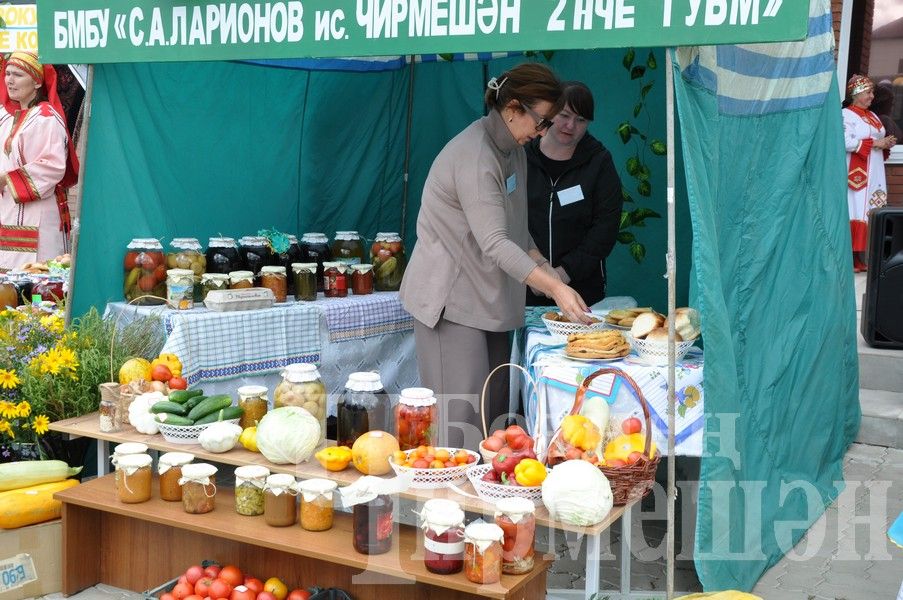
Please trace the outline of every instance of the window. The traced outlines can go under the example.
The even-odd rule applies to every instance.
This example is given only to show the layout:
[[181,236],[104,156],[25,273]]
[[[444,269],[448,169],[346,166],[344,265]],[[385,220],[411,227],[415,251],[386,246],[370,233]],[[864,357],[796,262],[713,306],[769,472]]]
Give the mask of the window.
[[[871,107],[884,121],[889,134],[895,134],[903,143],[903,4],[898,0],[874,0],[871,39],[868,57],[868,76],[878,84],[875,93],[875,98]],[[903,147],[899,143],[895,149],[894,155],[903,155]],[[900,130],[894,132],[895,127]]]

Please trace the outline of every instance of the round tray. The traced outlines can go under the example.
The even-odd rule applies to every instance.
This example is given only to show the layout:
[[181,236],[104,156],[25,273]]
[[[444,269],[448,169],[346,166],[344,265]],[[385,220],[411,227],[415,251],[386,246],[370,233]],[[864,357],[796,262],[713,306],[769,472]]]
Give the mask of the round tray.
[[[637,339],[628,333],[624,335],[628,340],[640,359],[652,365],[660,366],[668,364],[668,343],[665,341],[660,342]],[[675,346],[676,350],[676,361],[682,360],[689,350],[695,344],[695,339],[686,341],[676,342]]]
[[503,485],[482,480],[483,476],[492,469],[492,465],[470,465],[467,471],[467,477],[481,499],[488,502],[493,503],[500,499],[514,497],[525,498],[531,501],[537,506],[542,504],[541,486],[528,487]]
[[[586,333],[594,331],[600,331],[606,328],[607,324],[602,320],[591,325],[586,325],[578,323],[552,321],[543,316],[542,320],[548,330],[551,334],[560,336],[565,338],[569,335],[579,333]],[[599,315],[592,315],[596,318],[602,319]]]
[[[477,463],[468,463],[455,467],[449,467],[440,469],[404,467],[395,463],[391,456],[389,460],[390,465],[397,475],[404,473],[413,473],[413,479],[411,487],[415,489],[439,489],[462,483],[466,480],[468,468]],[[460,449],[444,447],[437,447],[436,450],[447,450],[452,454]],[[480,460],[480,455],[476,452],[464,449],[468,454],[475,457],[477,462]],[[406,454],[414,451],[410,450]]]
[[[200,433],[214,423],[198,425],[182,426],[170,425],[163,423],[158,423],[158,428],[163,436],[168,442],[176,444],[194,444],[198,443]],[[231,419],[223,421],[224,422],[237,424],[240,419]]]

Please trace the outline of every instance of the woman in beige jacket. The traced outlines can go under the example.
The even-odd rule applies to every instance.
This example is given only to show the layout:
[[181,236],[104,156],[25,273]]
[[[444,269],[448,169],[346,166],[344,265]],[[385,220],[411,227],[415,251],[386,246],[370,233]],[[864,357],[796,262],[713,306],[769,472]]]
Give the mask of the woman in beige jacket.
[[[562,86],[552,71],[539,63],[526,63],[490,80],[484,99],[490,114],[476,121],[450,141],[435,159],[425,183],[417,223],[418,238],[399,293],[405,309],[414,316],[417,357],[422,384],[436,392],[443,418],[442,443],[473,448],[482,437],[479,428],[480,393],[485,378],[494,367],[507,361],[510,354],[509,332],[524,324],[525,285],[550,296],[571,321],[588,322],[585,303],[573,289],[564,284],[535,246],[528,232],[526,191],[527,167],[523,145],[546,132],[559,108]],[[486,422],[501,427],[508,406],[506,385],[495,385],[487,407]]]

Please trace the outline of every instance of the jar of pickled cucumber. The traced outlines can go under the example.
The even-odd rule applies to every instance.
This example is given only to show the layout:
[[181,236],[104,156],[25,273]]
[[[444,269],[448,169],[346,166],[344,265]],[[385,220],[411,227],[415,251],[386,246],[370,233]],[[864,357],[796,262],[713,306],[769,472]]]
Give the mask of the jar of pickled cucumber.
[[[142,305],[161,304],[165,302],[166,290],[166,263],[161,242],[154,238],[135,238],[128,244],[124,259],[124,295],[127,301]],[[154,298],[142,298],[136,301],[139,297],[147,295],[157,296]]]
[[296,300],[313,301],[317,299],[317,263],[293,263],[292,268],[294,287],[294,296]]
[[341,262],[347,266],[364,263],[364,248],[360,236],[357,231],[337,231],[331,247],[332,260],[336,262]]
[[370,251],[374,271],[375,287],[376,291],[395,291],[399,289],[406,265],[406,257],[401,238],[398,233],[390,232],[382,232],[377,234]]
[[316,366],[308,363],[297,363],[286,366],[282,374],[283,380],[274,390],[274,408],[285,406],[297,406],[305,409],[321,423],[320,442],[322,443],[325,439],[327,404],[327,392]]
[[206,299],[208,293],[213,290],[224,290],[229,288],[230,282],[228,274],[216,273],[206,273],[201,276],[202,294],[202,300]]
[[236,468],[234,472],[235,478],[235,509],[238,514],[248,516],[255,516],[264,514],[264,490],[266,479],[271,474],[267,467],[260,465],[247,465]]

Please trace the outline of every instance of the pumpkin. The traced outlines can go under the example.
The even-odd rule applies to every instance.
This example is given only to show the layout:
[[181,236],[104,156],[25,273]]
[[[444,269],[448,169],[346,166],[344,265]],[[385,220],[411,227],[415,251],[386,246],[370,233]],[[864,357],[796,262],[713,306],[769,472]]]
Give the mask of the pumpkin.
[[399,450],[399,445],[395,437],[386,432],[377,430],[368,432],[360,436],[354,443],[352,447],[352,462],[356,469],[366,475],[382,475],[391,471],[389,460],[393,453]]
[[122,365],[119,371],[119,384],[127,384],[137,380],[151,381],[151,363],[147,360],[143,358],[131,358]]

